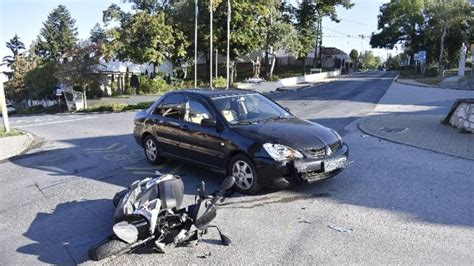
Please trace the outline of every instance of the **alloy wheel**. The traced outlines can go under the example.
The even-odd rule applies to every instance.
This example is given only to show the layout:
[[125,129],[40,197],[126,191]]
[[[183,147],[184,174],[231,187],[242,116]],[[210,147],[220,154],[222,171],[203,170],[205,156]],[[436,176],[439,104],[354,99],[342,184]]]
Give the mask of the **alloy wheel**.
[[249,189],[252,185],[254,181],[254,174],[251,167],[250,166],[247,162],[241,160],[237,160],[234,164],[232,168],[232,174],[236,179],[236,185],[240,188],[245,190]]
[[157,157],[158,154],[157,147],[155,143],[152,139],[147,139],[145,147],[146,145],[145,151],[147,156],[150,161],[155,161]]

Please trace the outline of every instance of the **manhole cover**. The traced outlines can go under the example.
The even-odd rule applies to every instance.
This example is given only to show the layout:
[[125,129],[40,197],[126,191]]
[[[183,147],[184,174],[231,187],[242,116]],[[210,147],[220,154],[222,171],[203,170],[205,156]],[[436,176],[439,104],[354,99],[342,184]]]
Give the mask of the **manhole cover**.
[[408,130],[408,128],[396,128],[384,127],[379,129],[380,132],[395,133],[402,133]]

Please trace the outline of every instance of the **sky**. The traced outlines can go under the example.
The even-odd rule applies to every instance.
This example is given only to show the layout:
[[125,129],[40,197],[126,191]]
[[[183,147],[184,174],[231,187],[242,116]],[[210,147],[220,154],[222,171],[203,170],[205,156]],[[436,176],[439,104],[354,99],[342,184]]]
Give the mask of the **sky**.
[[[45,21],[49,13],[60,4],[65,5],[69,10],[72,16],[76,21],[76,25],[80,39],[87,39],[91,30],[95,24],[102,21],[102,11],[106,9],[110,4],[114,3],[118,4],[122,7],[127,7],[131,4],[124,4],[122,0],[0,0],[0,32],[1,36],[0,43],[0,58],[10,54],[10,50],[4,44],[13,37],[16,32],[27,48],[28,48],[34,39],[36,39],[42,27],[42,22]],[[353,49],[361,51],[370,49],[369,39],[371,33],[377,30],[377,17],[380,5],[389,0],[352,0],[356,4],[352,9],[346,10],[343,8],[337,8],[339,18],[343,20],[339,23],[335,23],[326,18],[323,22],[323,46],[330,47],[336,47],[348,53]],[[375,54],[385,58],[390,51],[379,49],[375,49]],[[357,38],[356,36],[362,34],[368,37],[365,39]]]

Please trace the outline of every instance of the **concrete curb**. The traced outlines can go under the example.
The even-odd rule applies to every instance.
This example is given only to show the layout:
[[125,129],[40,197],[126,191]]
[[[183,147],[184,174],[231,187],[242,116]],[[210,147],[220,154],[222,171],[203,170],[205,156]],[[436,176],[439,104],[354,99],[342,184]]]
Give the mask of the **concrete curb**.
[[23,143],[22,147],[14,154],[0,160],[0,164],[6,161],[12,160],[24,154],[30,150],[35,147],[39,147],[41,143],[40,139],[33,134],[25,131],[21,131],[23,135],[27,135],[27,140]]
[[395,80],[397,83],[405,85],[413,86],[417,87],[432,88],[441,88],[441,87],[433,85],[423,84],[415,84],[407,82],[400,81],[397,76],[397,78]]
[[419,145],[408,143],[401,141],[388,138],[377,133],[365,127],[364,124],[369,120],[374,118],[372,117],[367,117],[369,118],[365,118],[361,121],[359,121],[358,126],[359,130],[360,130],[364,133],[373,137],[394,143],[425,150],[442,154],[452,156],[458,158],[474,161],[474,158],[471,158],[467,157],[447,151],[437,150],[432,149]]

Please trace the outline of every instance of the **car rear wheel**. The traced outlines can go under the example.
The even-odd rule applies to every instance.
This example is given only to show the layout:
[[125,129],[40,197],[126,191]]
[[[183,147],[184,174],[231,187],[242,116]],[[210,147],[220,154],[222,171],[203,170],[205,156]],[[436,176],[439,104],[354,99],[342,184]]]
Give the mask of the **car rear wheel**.
[[254,194],[260,191],[261,187],[258,181],[258,177],[256,169],[252,160],[244,155],[240,154],[235,156],[234,156],[230,162],[229,167],[229,174],[235,177],[236,181],[235,184],[235,188],[240,192],[246,194]]
[[144,149],[145,155],[148,161],[154,164],[158,164],[161,162],[161,158],[159,154],[159,151],[156,139],[153,136],[149,135],[145,137],[144,142]]

